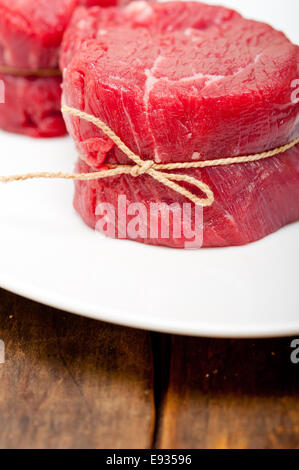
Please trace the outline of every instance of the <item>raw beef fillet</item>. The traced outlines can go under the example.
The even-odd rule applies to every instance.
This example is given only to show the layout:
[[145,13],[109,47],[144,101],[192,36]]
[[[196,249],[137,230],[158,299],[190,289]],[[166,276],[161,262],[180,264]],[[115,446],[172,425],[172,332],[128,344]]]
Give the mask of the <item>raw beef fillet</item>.
[[[0,77],[5,88],[5,105],[0,103],[0,127],[8,131],[24,134],[35,137],[53,137],[62,135],[66,133],[64,121],[60,112],[61,94],[60,86],[61,82],[61,77],[38,77],[36,72],[45,69],[53,70],[58,69],[58,58],[63,34],[77,5],[91,6],[96,5],[106,6],[129,3],[123,0],[0,0],[0,74],[3,66],[18,72],[19,77],[12,74]],[[27,76],[30,71],[32,72],[31,78]]]
[[[298,103],[292,102],[292,82],[298,76],[299,48],[291,43],[284,35],[265,24],[244,19],[234,11],[193,2],[181,3],[147,4],[135,1],[121,11],[112,8],[107,10],[93,9],[77,12],[70,25],[64,40],[61,59],[64,70],[63,102],[69,106],[82,110],[101,119],[136,153],[146,160],[153,159],[156,163],[197,161],[259,153],[287,143],[299,135]],[[295,148],[284,154],[259,162],[201,169],[178,170],[178,173],[192,175],[209,185],[216,195],[212,206],[203,208],[203,246],[224,246],[245,244],[260,238],[299,218],[299,150]],[[128,202],[143,202],[146,206],[152,202],[181,203],[189,201],[154,180],[148,174],[139,177],[121,176],[100,180],[76,183],[75,207],[89,225],[94,228],[100,216],[94,215],[98,202],[110,202],[117,208],[117,195],[126,195]],[[132,163],[96,126],[81,119],[66,115],[66,122],[83,162],[78,163],[78,170],[87,171],[100,168],[106,163]],[[185,237],[162,239],[146,236],[137,238],[141,242],[179,247],[185,246]],[[186,186],[200,196],[199,190]]]
[[59,51],[64,31],[79,0],[0,0],[0,64],[15,68],[32,70],[57,68]]
[[65,126],[60,110],[61,90],[61,81],[60,77],[49,77],[45,78],[31,77],[29,78],[0,75],[0,80],[4,86],[5,103],[0,104],[0,128],[12,132],[25,134],[32,137],[53,137],[63,135],[67,132]]
[[[53,70],[58,69],[58,57],[63,33],[77,4],[77,0],[0,0],[0,73],[4,68],[9,69],[7,75],[0,74],[2,90],[4,86],[4,94],[5,104],[0,104],[0,128],[10,131],[36,137],[50,137],[62,135],[66,133],[64,122],[60,112],[61,88],[61,78],[57,76],[50,76],[38,77],[38,70],[49,69],[46,75],[51,75]],[[28,74],[33,74],[29,78]]]

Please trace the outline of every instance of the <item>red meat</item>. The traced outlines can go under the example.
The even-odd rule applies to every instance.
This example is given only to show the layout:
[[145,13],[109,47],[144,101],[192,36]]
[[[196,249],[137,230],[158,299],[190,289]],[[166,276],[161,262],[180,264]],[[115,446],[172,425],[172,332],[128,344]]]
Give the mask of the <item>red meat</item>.
[[64,31],[79,0],[0,0],[0,64],[17,68],[32,70],[36,70],[44,68],[57,68],[59,50]]
[[104,7],[117,6],[121,6],[126,4],[130,2],[130,0],[79,0],[79,5],[87,6],[88,7],[99,6]]
[[[61,91],[60,87],[61,77],[49,77],[37,78],[37,71],[44,69],[58,69],[58,56],[63,34],[74,10],[82,0],[0,0],[0,73],[2,67],[11,68],[11,75],[0,75],[2,83],[5,87],[5,104],[0,104],[0,127],[11,132],[21,133],[36,137],[52,137],[62,135],[66,133],[64,122],[60,111]],[[110,0],[95,0],[91,2],[87,0],[83,4],[109,5]],[[24,75],[31,71],[33,76],[29,78]],[[19,77],[13,74],[18,71]],[[113,5],[118,2],[112,1]]]
[[[215,195],[214,205],[203,209],[203,228],[196,224],[198,234],[203,236],[202,247],[220,247],[242,245],[258,240],[299,219],[299,148],[297,147],[282,155],[271,158],[262,162],[184,171],[184,173],[196,177],[209,184]],[[103,213],[96,214],[96,209],[100,203],[110,203],[115,207],[116,225],[115,238],[133,238],[129,232],[124,236],[117,228],[119,216],[118,203],[118,195],[126,195],[127,210],[131,203],[141,203],[145,206],[147,217],[143,225],[147,228],[147,237],[134,236],[134,240],[139,242],[176,248],[184,248],[188,242],[193,241],[193,233],[185,235],[181,229],[181,236],[173,236],[174,223],[167,216],[166,225],[169,219],[169,236],[161,236],[162,214],[154,221],[149,217],[151,203],[162,202],[170,205],[176,202],[182,207],[186,199],[147,176],[133,177],[124,175],[111,178],[88,181],[76,181],[74,206],[87,225],[94,229],[103,217]],[[185,224],[195,230],[195,207],[190,210],[190,222],[185,216]],[[80,173],[93,171],[85,162],[79,161],[75,170]],[[159,226],[158,237],[150,237],[151,226]],[[127,215],[127,222],[135,218]]]
[[[131,30],[142,27],[154,34],[157,32],[169,32],[179,30],[184,30],[193,27],[196,29],[205,29],[215,24],[227,21],[233,18],[241,18],[237,12],[220,7],[215,8],[207,5],[200,4],[200,8],[194,7],[194,2],[180,3],[175,1],[173,7],[169,8],[169,4],[163,4],[155,5],[145,1],[136,1],[120,11],[114,8],[104,9],[95,7],[90,10],[77,8],[65,33],[61,50],[61,68],[64,69],[73,57],[76,50],[80,49],[82,44],[90,39],[97,39],[102,40],[107,31],[113,32],[117,27],[128,26]],[[98,3],[102,0],[95,0],[94,3]]]
[[[19,0],[0,0],[0,70],[4,67],[12,69],[10,75],[0,75],[1,82],[4,87],[4,93],[5,103],[0,104],[0,128],[10,131],[36,137],[52,137],[65,134],[66,130],[60,111],[61,91],[61,77],[39,77],[35,76],[40,69],[58,69],[58,57],[63,33],[77,4],[77,0]],[[31,78],[24,75],[32,72]],[[20,76],[15,76],[16,70]]]
[[52,137],[64,135],[66,132],[65,124],[60,111],[61,105],[61,77],[55,77],[40,78],[36,77],[18,77],[6,75],[0,75],[0,79],[4,85],[4,92],[5,102],[0,105],[0,128],[12,132],[25,134],[32,137]]
[[[156,162],[183,162],[236,156],[262,152],[289,142],[299,134],[298,104],[291,101],[291,82],[297,78],[299,48],[288,41],[284,34],[265,24],[247,20],[231,10],[190,2],[186,3],[147,4],[140,2],[130,5],[122,11],[93,9],[74,18],[66,35],[61,61],[65,67],[64,103],[99,117],[135,152],[145,160],[152,159]],[[242,244],[258,239],[299,218],[299,151],[295,149],[285,154],[265,161],[239,165],[197,170],[179,171],[197,177],[208,184],[215,193],[215,201],[212,207],[204,208],[204,246],[222,246]],[[95,225],[95,200],[115,203],[117,194],[125,194],[130,201],[141,201],[146,204],[153,201],[182,202],[182,197],[145,175],[136,179],[126,176],[77,184],[75,203],[77,209],[91,226]],[[102,163],[129,163],[127,157],[97,128],[81,119],[68,117],[67,123],[82,158],[93,168],[101,167]],[[145,237],[140,241],[182,247],[182,240],[154,240]]]

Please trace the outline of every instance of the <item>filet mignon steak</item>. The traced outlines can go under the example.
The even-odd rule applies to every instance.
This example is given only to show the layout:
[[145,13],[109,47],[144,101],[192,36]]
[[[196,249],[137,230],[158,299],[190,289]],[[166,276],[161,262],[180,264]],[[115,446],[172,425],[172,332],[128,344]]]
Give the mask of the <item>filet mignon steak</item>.
[[[263,152],[289,142],[299,134],[298,103],[292,102],[291,84],[298,74],[299,48],[291,43],[284,34],[265,24],[245,19],[232,10],[192,2],[180,3],[147,4],[143,2],[134,2],[121,11],[112,8],[107,11],[95,8],[88,11],[77,11],[66,33],[62,50],[61,62],[64,68],[63,100],[67,105],[84,111],[101,119],[136,153],[144,159],[158,162],[184,162],[237,156]],[[222,246],[242,244],[256,240],[299,218],[299,150],[295,148],[286,153],[261,162],[184,171],[208,184],[214,191],[215,201],[212,206],[204,209],[204,246]],[[115,205],[118,194],[126,194],[128,201],[151,202],[183,202],[181,196],[145,175],[136,179],[128,175],[97,181],[76,183],[75,206],[90,226],[96,226],[95,206],[98,201],[107,201]],[[105,163],[130,163],[125,155],[95,126],[79,118],[67,117],[67,126],[85,163],[79,163],[79,169],[98,168]],[[139,241],[179,247],[184,246],[185,239],[154,240],[149,237],[141,237]]]

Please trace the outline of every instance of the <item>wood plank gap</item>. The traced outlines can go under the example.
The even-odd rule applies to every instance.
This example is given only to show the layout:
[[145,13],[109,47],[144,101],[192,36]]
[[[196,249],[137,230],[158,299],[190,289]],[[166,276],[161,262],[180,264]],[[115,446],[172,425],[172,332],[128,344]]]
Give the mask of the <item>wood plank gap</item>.
[[153,434],[152,449],[158,449],[159,445],[162,416],[164,405],[169,383],[169,375],[171,355],[171,336],[169,335],[152,332],[151,335],[153,362],[153,369],[154,375],[153,379],[154,387],[155,420],[155,424]]

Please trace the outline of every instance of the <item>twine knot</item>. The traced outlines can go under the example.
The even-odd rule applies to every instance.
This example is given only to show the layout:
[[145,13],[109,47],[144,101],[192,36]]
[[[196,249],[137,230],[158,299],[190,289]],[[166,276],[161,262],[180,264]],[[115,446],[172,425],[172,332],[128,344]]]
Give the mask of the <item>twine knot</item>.
[[131,176],[136,177],[140,176],[147,173],[155,164],[156,163],[152,160],[148,160],[146,161],[145,161],[141,164],[140,165],[138,164],[132,167],[131,172],[130,171]]
[[[214,201],[214,195],[212,189],[205,183],[199,179],[185,173],[177,172],[177,170],[181,170],[198,169],[254,162],[282,154],[295,147],[299,144],[299,137],[283,146],[258,154],[235,157],[228,157],[211,160],[159,164],[151,160],[144,161],[141,157],[133,152],[103,121],[78,109],[73,108],[66,106],[62,106],[62,112],[86,121],[91,123],[101,130],[105,135],[111,139],[114,143],[135,165],[129,165],[107,164],[107,169],[98,171],[91,173],[82,173],[76,174],[70,173],[50,173],[46,172],[25,174],[8,176],[0,176],[0,182],[5,183],[15,181],[23,181],[35,178],[57,178],[79,180],[94,180],[124,175],[129,175],[136,177],[147,174],[161,184],[188,199],[193,203],[202,207],[208,207],[212,205]],[[200,197],[194,192],[187,189],[190,186],[196,188],[202,192],[205,197]],[[169,170],[175,170],[176,173],[170,173]]]

